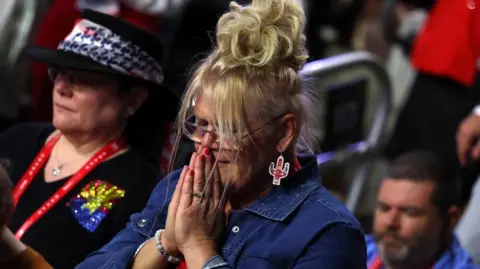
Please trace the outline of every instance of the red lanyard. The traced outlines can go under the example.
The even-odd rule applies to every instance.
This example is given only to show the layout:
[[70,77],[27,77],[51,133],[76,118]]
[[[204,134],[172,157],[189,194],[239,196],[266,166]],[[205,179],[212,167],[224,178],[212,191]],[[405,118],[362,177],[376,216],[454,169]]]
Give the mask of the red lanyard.
[[[73,189],[88,173],[105,160],[116,154],[125,148],[124,140],[116,138],[110,142],[101,149],[79,170],[38,209],[32,214],[18,230],[15,235],[17,239],[20,239],[28,229],[42,217]],[[51,153],[55,145],[61,136],[61,134],[58,134],[48,141],[37,155],[29,167],[13,190],[14,205],[17,205],[19,200],[40,170],[44,165]]]
[[301,169],[302,167],[298,159],[299,158],[295,158],[294,163],[293,161],[294,171],[297,171]]
[[[383,268],[384,264],[382,260],[381,260],[379,256],[376,256],[370,265],[368,269],[379,269]],[[434,268],[432,267],[434,266],[431,266],[427,268],[431,269]]]
[[369,267],[369,269],[380,269],[382,268],[384,264],[383,263],[379,257],[380,256],[376,256],[372,262]]

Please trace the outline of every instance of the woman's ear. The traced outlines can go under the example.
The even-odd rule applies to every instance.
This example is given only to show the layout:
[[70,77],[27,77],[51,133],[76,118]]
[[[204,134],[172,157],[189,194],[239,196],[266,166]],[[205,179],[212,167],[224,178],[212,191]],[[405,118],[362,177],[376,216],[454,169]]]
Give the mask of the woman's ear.
[[280,119],[279,120],[281,123],[282,129],[281,136],[277,145],[277,148],[278,152],[284,152],[294,141],[295,136],[297,132],[296,119],[295,115],[290,113],[291,114],[287,114]]
[[144,87],[135,87],[131,90],[131,94],[128,97],[128,102],[126,110],[126,116],[129,117],[136,113],[144,103],[148,97],[148,89]]

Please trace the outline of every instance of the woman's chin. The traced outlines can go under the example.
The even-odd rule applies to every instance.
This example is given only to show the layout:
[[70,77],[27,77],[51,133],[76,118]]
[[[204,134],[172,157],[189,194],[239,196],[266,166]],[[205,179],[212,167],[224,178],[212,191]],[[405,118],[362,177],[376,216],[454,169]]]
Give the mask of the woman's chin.
[[55,128],[62,132],[66,132],[78,129],[78,127],[70,118],[70,120],[63,117],[55,117],[52,122]]
[[222,184],[225,185],[225,183],[226,185],[228,178],[231,185],[237,176],[237,171],[236,166],[230,163],[224,163],[220,164],[219,162],[218,166]]

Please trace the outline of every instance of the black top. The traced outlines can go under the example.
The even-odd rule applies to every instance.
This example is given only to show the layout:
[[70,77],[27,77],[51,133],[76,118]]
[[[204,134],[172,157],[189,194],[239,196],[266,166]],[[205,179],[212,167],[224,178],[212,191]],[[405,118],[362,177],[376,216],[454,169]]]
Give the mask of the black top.
[[[72,268],[81,261],[85,259],[86,255],[107,243],[118,232],[125,227],[131,214],[141,210],[145,205],[152,190],[157,182],[157,173],[154,167],[133,148],[128,151],[102,163],[93,170],[47,213],[24,234],[22,241],[40,253],[55,268]],[[10,162],[9,173],[14,184],[18,182],[44,144],[47,138],[55,130],[51,125],[43,124],[22,124],[9,129],[0,136],[0,158],[7,158]],[[14,233],[34,212],[64,184],[66,180],[49,183],[44,182],[43,169],[36,176],[19,201],[18,205],[9,226]],[[116,202],[111,210],[107,211],[93,208],[93,213],[84,207],[89,200],[79,195],[83,188],[87,187],[98,180],[102,183],[106,182],[125,190],[125,195]],[[97,227],[95,221],[100,221]]]

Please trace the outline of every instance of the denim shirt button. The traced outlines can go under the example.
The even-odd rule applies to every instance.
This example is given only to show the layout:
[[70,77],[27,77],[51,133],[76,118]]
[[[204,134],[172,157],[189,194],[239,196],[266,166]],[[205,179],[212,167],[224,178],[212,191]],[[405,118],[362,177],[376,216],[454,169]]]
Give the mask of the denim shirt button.
[[143,219],[140,219],[137,223],[138,226],[142,228],[146,226],[148,221],[147,220],[146,218],[141,218]]
[[237,226],[234,226],[232,229],[232,230],[234,233],[238,233],[240,230],[241,229]]

